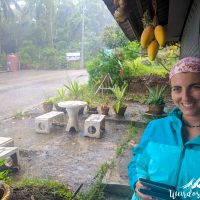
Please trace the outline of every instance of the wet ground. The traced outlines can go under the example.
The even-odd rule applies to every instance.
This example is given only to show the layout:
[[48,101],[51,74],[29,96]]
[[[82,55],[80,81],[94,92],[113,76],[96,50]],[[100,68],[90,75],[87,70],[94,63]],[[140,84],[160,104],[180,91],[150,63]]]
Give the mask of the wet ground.
[[[55,126],[53,131],[48,134],[35,133],[34,121],[35,117],[43,114],[41,108],[38,107],[28,112],[29,115],[15,120],[14,118],[5,120],[0,123],[1,136],[13,137],[15,145],[20,148],[20,156],[19,160],[21,169],[18,175],[32,178],[37,177],[41,178],[58,180],[68,184],[75,188],[77,188],[82,182],[85,187],[93,180],[101,164],[108,162],[114,157],[117,145],[120,144],[122,140],[128,136],[128,123],[121,121],[119,117],[116,121],[110,120],[114,114],[111,114],[106,121],[106,130],[101,139],[89,138],[83,136],[84,121],[87,116],[88,115],[80,116],[80,125],[81,133],[66,133],[65,127]],[[131,114],[127,114],[125,119],[130,118]]]
[[[112,160],[116,153],[116,148],[124,139],[128,137],[128,127],[131,121],[135,123],[140,133],[135,139],[138,142],[142,130],[146,123],[144,116],[140,113],[145,113],[146,106],[134,103],[130,103],[128,107],[124,118],[117,118],[111,109],[110,114],[106,119],[106,130],[101,139],[83,137],[84,121],[88,115],[87,114],[80,116],[79,120],[80,132],[78,133],[70,133],[65,131],[65,126],[55,126],[51,133],[47,134],[35,133],[34,118],[44,113],[43,112],[40,106],[30,110],[27,112],[28,116],[22,116],[18,119],[12,118],[6,120],[2,120],[0,123],[1,136],[10,137],[14,139],[15,146],[19,147],[20,153],[19,161],[21,168],[15,178],[23,176],[31,178],[41,178],[57,180],[61,181],[72,186],[74,190],[81,184],[83,183],[83,189],[87,187],[93,180],[101,165]],[[119,171],[126,177],[127,166],[128,165],[120,167]]]

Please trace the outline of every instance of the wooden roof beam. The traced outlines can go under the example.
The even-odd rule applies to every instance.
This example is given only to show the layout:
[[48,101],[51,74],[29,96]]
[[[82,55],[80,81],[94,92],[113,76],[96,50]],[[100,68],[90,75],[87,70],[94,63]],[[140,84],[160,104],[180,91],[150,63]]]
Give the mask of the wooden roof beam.
[[168,19],[167,32],[167,41],[180,41],[180,39],[185,23],[192,0],[170,0],[169,5]]

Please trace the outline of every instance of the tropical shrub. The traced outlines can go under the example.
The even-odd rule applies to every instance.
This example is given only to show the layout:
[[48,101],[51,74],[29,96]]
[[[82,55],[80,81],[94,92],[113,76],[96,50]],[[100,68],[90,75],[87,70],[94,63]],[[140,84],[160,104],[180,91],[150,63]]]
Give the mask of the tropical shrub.
[[108,26],[106,27],[105,27],[103,32],[101,36],[102,41],[106,47],[110,49],[126,46],[129,42],[128,40],[122,31],[119,27],[120,26]]
[[24,41],[22,46],[17,53],[18,53],[20,59],[20,63],[22,68],[29,68],[52,69],[58,69],[67,67],[66,56],[65,58],[65,53],[64,51],[60,51],[54,48],[39,48],[32,43],[32,41]]
[[165,77],[168,72],[168,71],[161,66],[153,62],[149,62],[147,58],[143,58],[139,57],[137,59],[133,60],[127,60],[123,62],[125,73],[128,74],[130,76],[137,76],[154,75],[158,75],[162,77]]
[[122,68],[122,61],[121,63],[122,58],[119,54],[119,51],[113,52],[113,53],[109,55],[101,51],[99,54],[99,55],[89,62],[88,62],[86,66],[90,77],[89,78],[89,84],[93,84],[98,85],[102,79],[102,77],[107,76],[105,75],[110,74],[111,77],[114,84],[117,83],[118,83],[120,86],[123,81],[123,79],[120,75],[120,71]]
[[65,55],[64,51],[60,51],[54,48],[43,48],[41,51],[40,63],[41,67],[49,69],[55,69],[62,68],[67,66],[67,63],[65,59]]
[[38,54],[39,50],[38,47],[35,46],[32,42],[33,41],[24,41],[22,46],[17,53],[19,55],[20,63],[22,68],[25,67],[25,68],[29,67],[33,67],[38,65],[39,59],[39,52]]
[[4,51],[1,55],[0,53],[0,70],[2,68],[6,68],[7,64],[7,57],[5,52]]
[[141,47],[140,49],[140,43],[137,41],[132,41],[134,42],[130,42],[127,46],[124,47],[122,51],[124,56],[124,59],[131,60],[136,59],[139,55]]
[[55,68],[55,67],[57,63],[56,60],[57,62],[56,58],[57,60],[57,50],[53,48],[43,48],[41,51],[41,55],[40,60],[43,67],[44,65],[44,68],[51,68],[49,69]]

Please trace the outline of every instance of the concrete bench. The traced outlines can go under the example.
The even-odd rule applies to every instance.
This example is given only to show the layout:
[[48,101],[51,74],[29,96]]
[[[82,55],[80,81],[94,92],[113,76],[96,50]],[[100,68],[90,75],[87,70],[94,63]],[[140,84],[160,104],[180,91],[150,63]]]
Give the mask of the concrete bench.
[[53,126],[54,125],[58,124],[59,125],[64,124],[65,117],[63,112],[53,111],[50,112],[45,114],[37,117],[35,119],[35,126],[36,132],[41,133],[50,133],[51,129]]
[[105,115],[97,114],[93,114],[91,115],[85,120],[84,129],[84,136],[92,137],[97,138],[101,138],[101,134],[104,132],[105,128]]
[[12,138],[8,137],[0,137],[0,147],[13,147],[14,145],[14,140]]
[[1,160],[5,160],[5,162],[7,162],[6,159],[8,159],[10,156],[12,160],[11,163],[12,161],[12,166],[18,166],[18,165],[19,149],[16,147],[0,147],[0,158]]

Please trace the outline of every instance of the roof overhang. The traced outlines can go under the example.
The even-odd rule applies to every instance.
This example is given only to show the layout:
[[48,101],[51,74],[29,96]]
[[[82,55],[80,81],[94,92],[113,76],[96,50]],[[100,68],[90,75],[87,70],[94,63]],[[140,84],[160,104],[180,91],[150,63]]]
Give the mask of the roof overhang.
[[[157,0],[157,15],[159,24],[162,25],[166,28],[167,34],[167,41],[180,41],[189,11],[193,0]],[[120,22],[118,23],[124,33],[127,37],[128,39],[132,41],[136,39],[139,40],[142,32],[143,30],[142,17],[143,19],[143,13],[147,10],[151,13],[153,13],[152,1],[150,0],[126,0],[127,2],[127,7],[128,17],[124,22]],[[115,11],[117,9],[115,5],[114,4],[114,0],[103,0],[106,5],[113,16]]]

